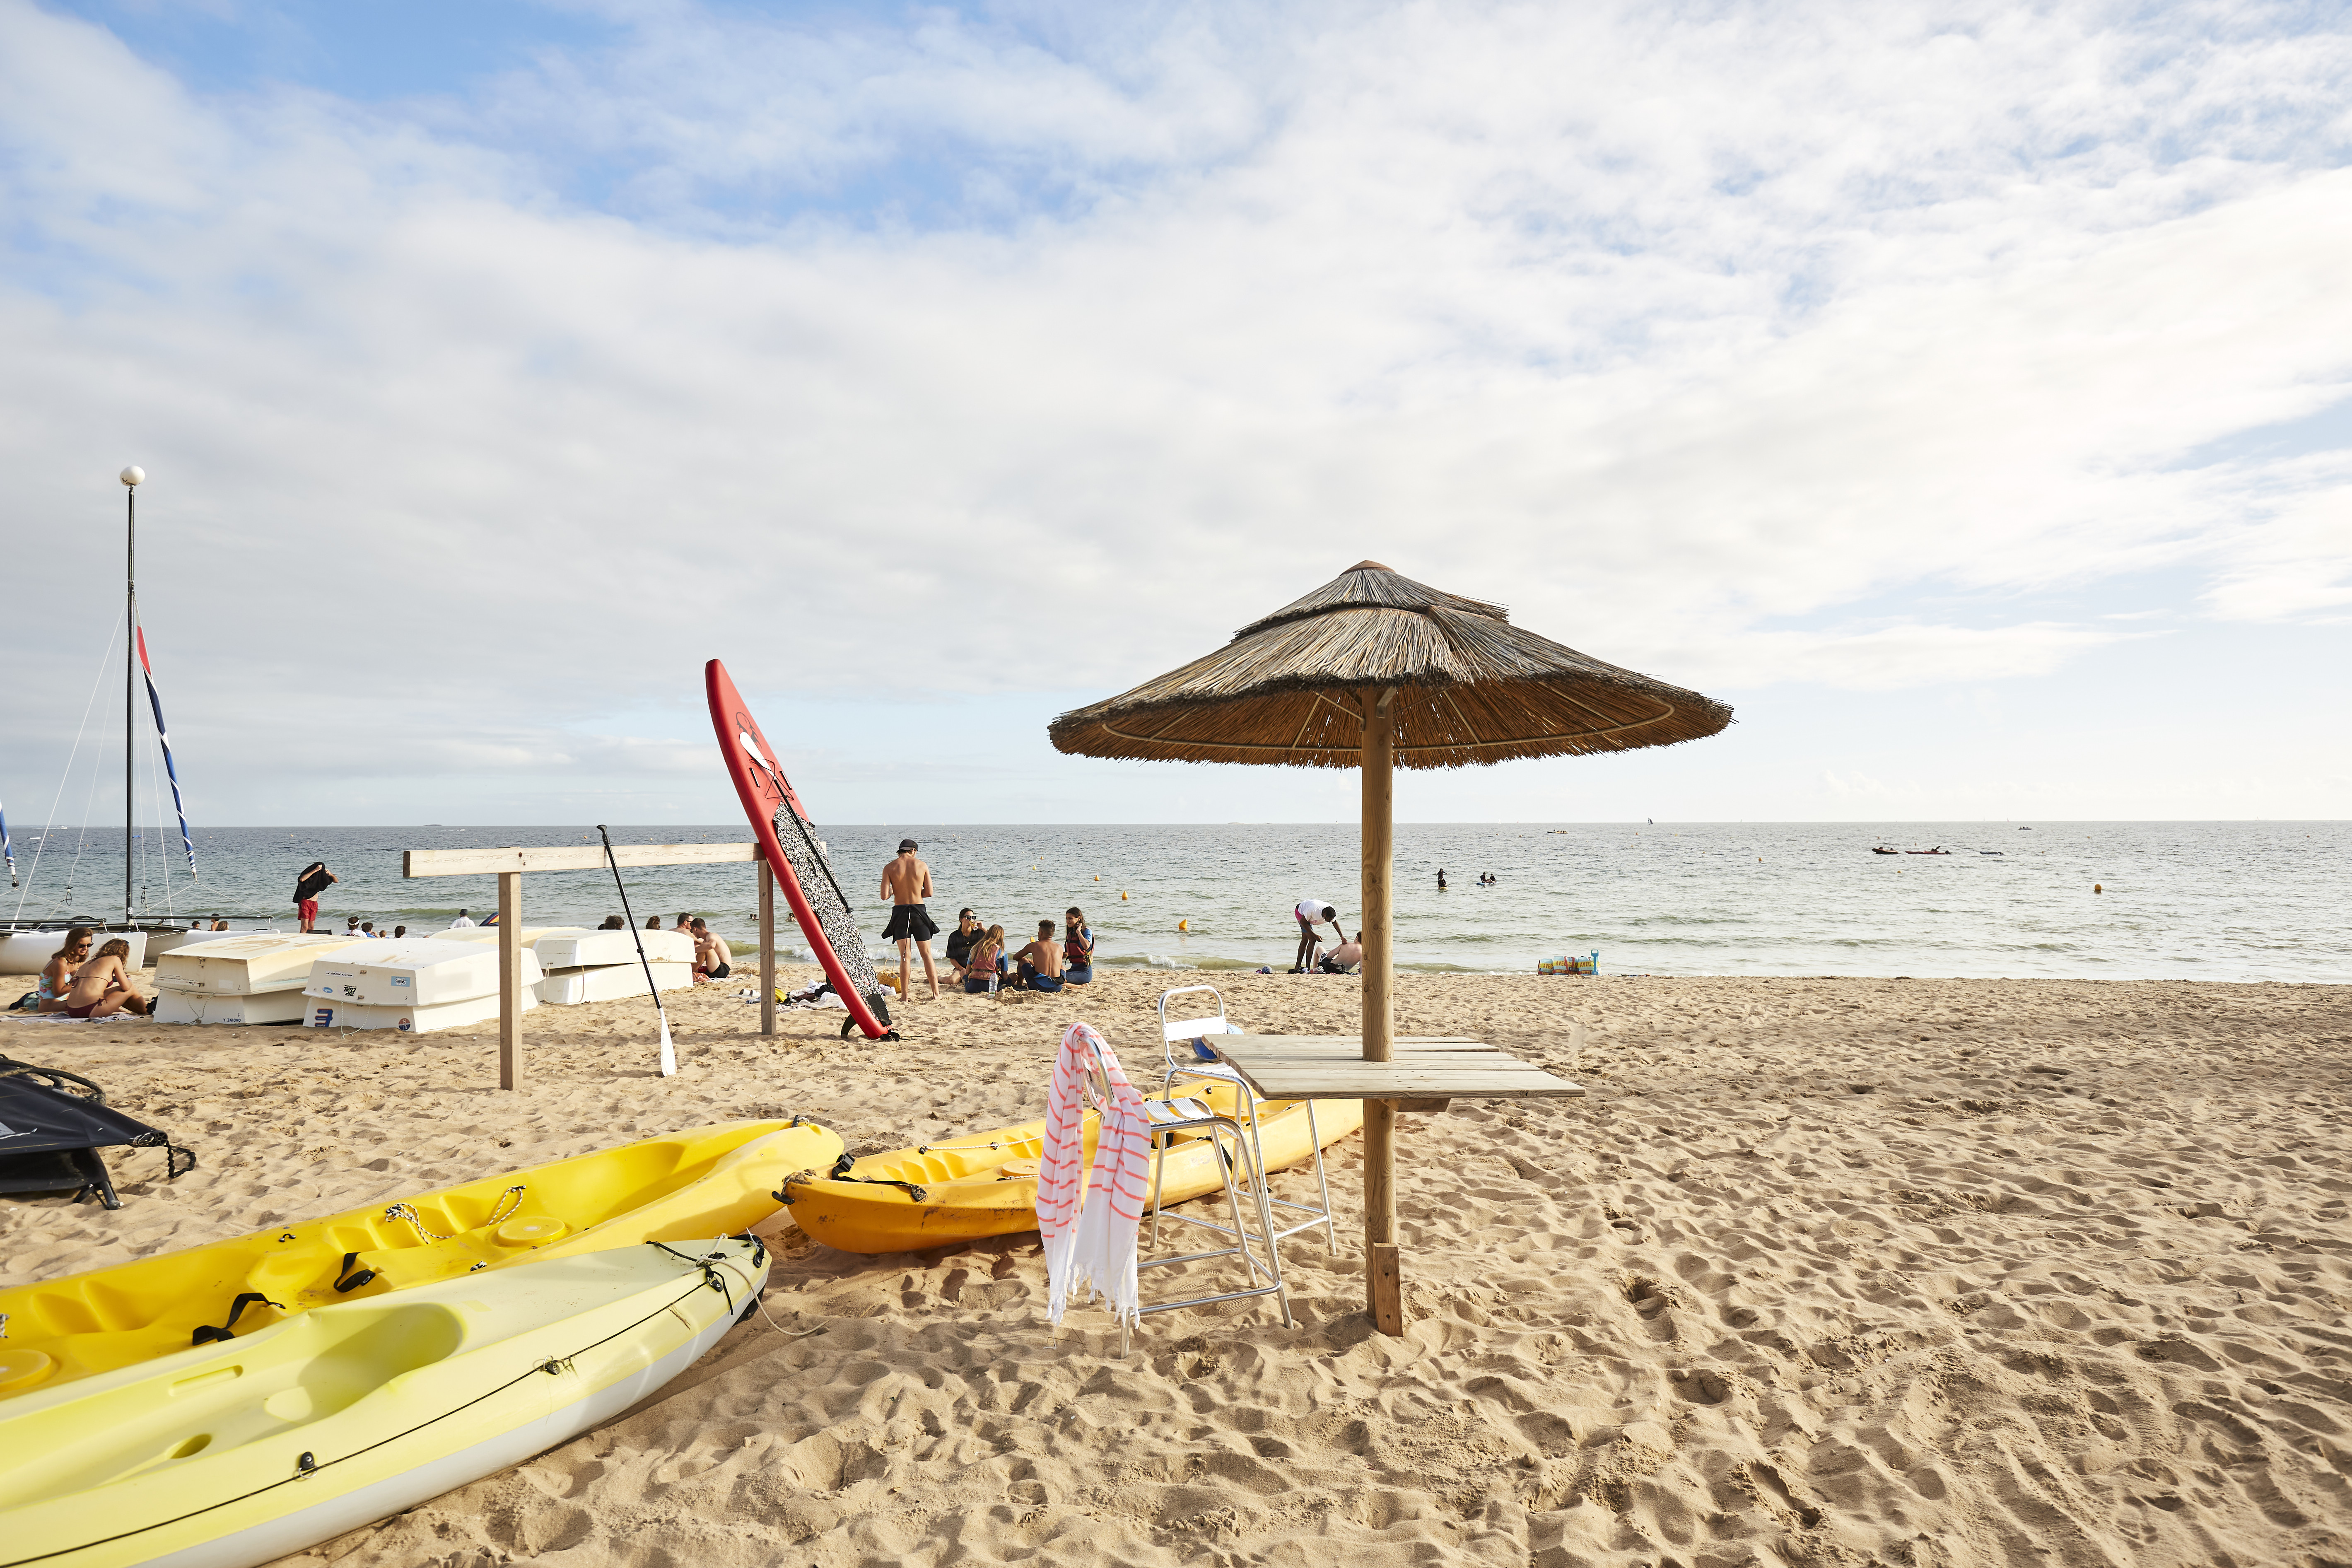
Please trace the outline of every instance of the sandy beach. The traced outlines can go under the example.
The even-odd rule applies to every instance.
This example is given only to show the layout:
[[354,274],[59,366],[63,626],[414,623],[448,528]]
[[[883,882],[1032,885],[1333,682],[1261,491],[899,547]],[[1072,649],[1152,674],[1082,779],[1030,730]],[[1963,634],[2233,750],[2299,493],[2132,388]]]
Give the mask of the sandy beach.
[[[1286,1246],[1297,1328],[1259,1302],[1148,1318],[1126,1363],[1098,1305],[1050,1331],[1034,1237],[929,1255],[852,1258],[808,1243],[783,1211],[763,1227],[780,1251],[767,1309],[661,1394],[611,1425],[521,1466],[286,1562],[350,1565],[1157,1563],[1651,1564],[2327,1563],[2352,1562],[2352,1162],[2345,1130],[2352,988],[2158,983],[1402,976],[1401,1031],[1475,1034],[1584,1082],[1584,1100],[1469,1103],[1405,1122],[1399,1168],[1410,1331],[1392,1341],[1370,1331],[1357,1258],[1358,1140],[1333,1151],[1342,1256],[1302,1237]],[[495,1029],[421,1037],[123,1025],[0,1025],[0,1052],[98,1078],[119,1104],[197,1150],[199,1168],[166,1185],[160,1153],[118,1151],[121,1213],[51,1201],[0,1204],[0,1282],[48,1278],[700,1122],[800,1111],[870,1152],[1038,1115],[1061,1026],[1095,1022],[1136,1069],[1156,1058],[1150,1009],[1166,974],[1108,973],[1084,994],[914,1003],[901,1044],[838,1041],[839,1013],[787,1014],[773,1042],[729,984],[673,999],[682,1071],[659,1079],[643,1003],[538,1009],[526,1016],[528,1089],[496,1090]],[[1359,995],[1348,979],[1226,977],[1232,1014],[1254,1032],[1351,1031]],[[1178,1282],[1147,1271],[1147,1300]]]

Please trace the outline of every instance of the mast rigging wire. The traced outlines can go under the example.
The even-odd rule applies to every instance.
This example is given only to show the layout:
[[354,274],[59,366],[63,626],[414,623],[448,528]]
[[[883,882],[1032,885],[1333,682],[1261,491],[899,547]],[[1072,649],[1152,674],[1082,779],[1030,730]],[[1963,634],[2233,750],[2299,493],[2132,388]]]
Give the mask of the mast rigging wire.
[[[100,684],[103,682],[107,666],[110,661],[114,636],[121,627],[123,612],[119,611],[89,700],[67,763],[61,773],[60,783],[48,815],[51,823],[44,826],[44,832],[35,853],[32,866],[27,869],[14,919],[21,919],[24,902],[28,896],[61,799],[63,791],[69,780],[71,769],[89,721]],[[68,905],[70,902],[70,873],[68,874]]]

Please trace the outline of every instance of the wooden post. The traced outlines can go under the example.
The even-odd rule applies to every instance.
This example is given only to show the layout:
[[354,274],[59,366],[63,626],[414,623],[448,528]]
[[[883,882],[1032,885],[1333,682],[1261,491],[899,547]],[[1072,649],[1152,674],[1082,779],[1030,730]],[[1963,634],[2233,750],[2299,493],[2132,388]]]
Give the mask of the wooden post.
[[499,1088],[507,1091],[519,1089],[520,1077],[520,1014],[522,1010],[521,871],[503,871],[499,874],[499,935],[500,1013],[499,1026]]
[[777,972],[775,936],[775,881],[773,870],[763,857],[758,867],[758,909],[761,952],[760,1033],[766,1037],[776,1034],[776,1003]]
[[[1363,939],[1361,1038],[1364,1060],[1390,1061],[1393,1039],[1391,879],[1392,853],[1393,689],[1368,690],[1362,695],[1360,863]],[[1393,1335],[1403,1332],[1399,1258],[1395,1232],[1394,1158],[1395,1105],[1388,1100],[1370,1100],[1364,1103],[1365,1220],[1368,1306],[1379,1331]]]

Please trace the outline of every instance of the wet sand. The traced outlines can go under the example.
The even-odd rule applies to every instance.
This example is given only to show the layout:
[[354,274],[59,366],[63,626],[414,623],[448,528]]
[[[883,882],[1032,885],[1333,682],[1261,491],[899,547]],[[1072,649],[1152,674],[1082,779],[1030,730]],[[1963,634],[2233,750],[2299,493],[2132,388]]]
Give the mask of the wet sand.
[[[1286,1247],[1297,1327],[1258,1302],[1148,1318],[1127,1363],[1098,1305],[1049,1330],[1034,1237],[873,1259],[813,1247],[780,1212],[768,1310],[635,1412],[533,1461],[285,1561],[350,1565],[1131,1563],[1671,1564],[2315,1563],[2352,1562],[2351,988],[2164,983],[1443,977],[1401,979],[1402,1030],[1476,1035],[1583,1081],[1585,1100],[1471,1103],[1404,1121],[1400,1203],[1411,1328],[1401,1340],[1373,1334],[1360,1307],[1358,1139],[1333,1151],[1342,1256],[1302,1237]],[[839,1042],[840,1013],[786,1014],[772,1042],[728,984],[673,999],[682,1072],[661,1080],[642,1002],[529,1013],[526,1089],[496,1089],[495,1028],[424,1037],[126,1025],[0,1025],[0,1052],[97,1077],[120,1104],[198,1150],[200,1168],[166,1185],[158,1152],[120,1152],[124,1210],[0,1201],[0,1281],[50,1277],[705,1121],[801,1111],[872,1151],[1039,1115],[1059,1028],[1079,1016],[1102,1027],[1134,1071],[1156,1059],[1150,1006],[1167,974],[1108,972],[1088,992],[1010,1003],[957,994],[906,1009],[904,1043]],[[1354,981],[1223,975],[1233,1015],[1255,1032],[1352,1031]],[[1147,1300],[1180,1282],[1146,1272]]]

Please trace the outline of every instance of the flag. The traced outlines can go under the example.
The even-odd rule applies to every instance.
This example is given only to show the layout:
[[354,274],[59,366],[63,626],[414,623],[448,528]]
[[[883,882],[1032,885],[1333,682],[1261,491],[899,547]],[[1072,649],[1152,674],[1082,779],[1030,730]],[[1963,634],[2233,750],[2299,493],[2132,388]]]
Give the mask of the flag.
[[143,633],[143,626],[134,627],[138,655],[153,713],[157,735],[172,792],[192,878],[196,874],[195,858],[159,695],[152,673]]

